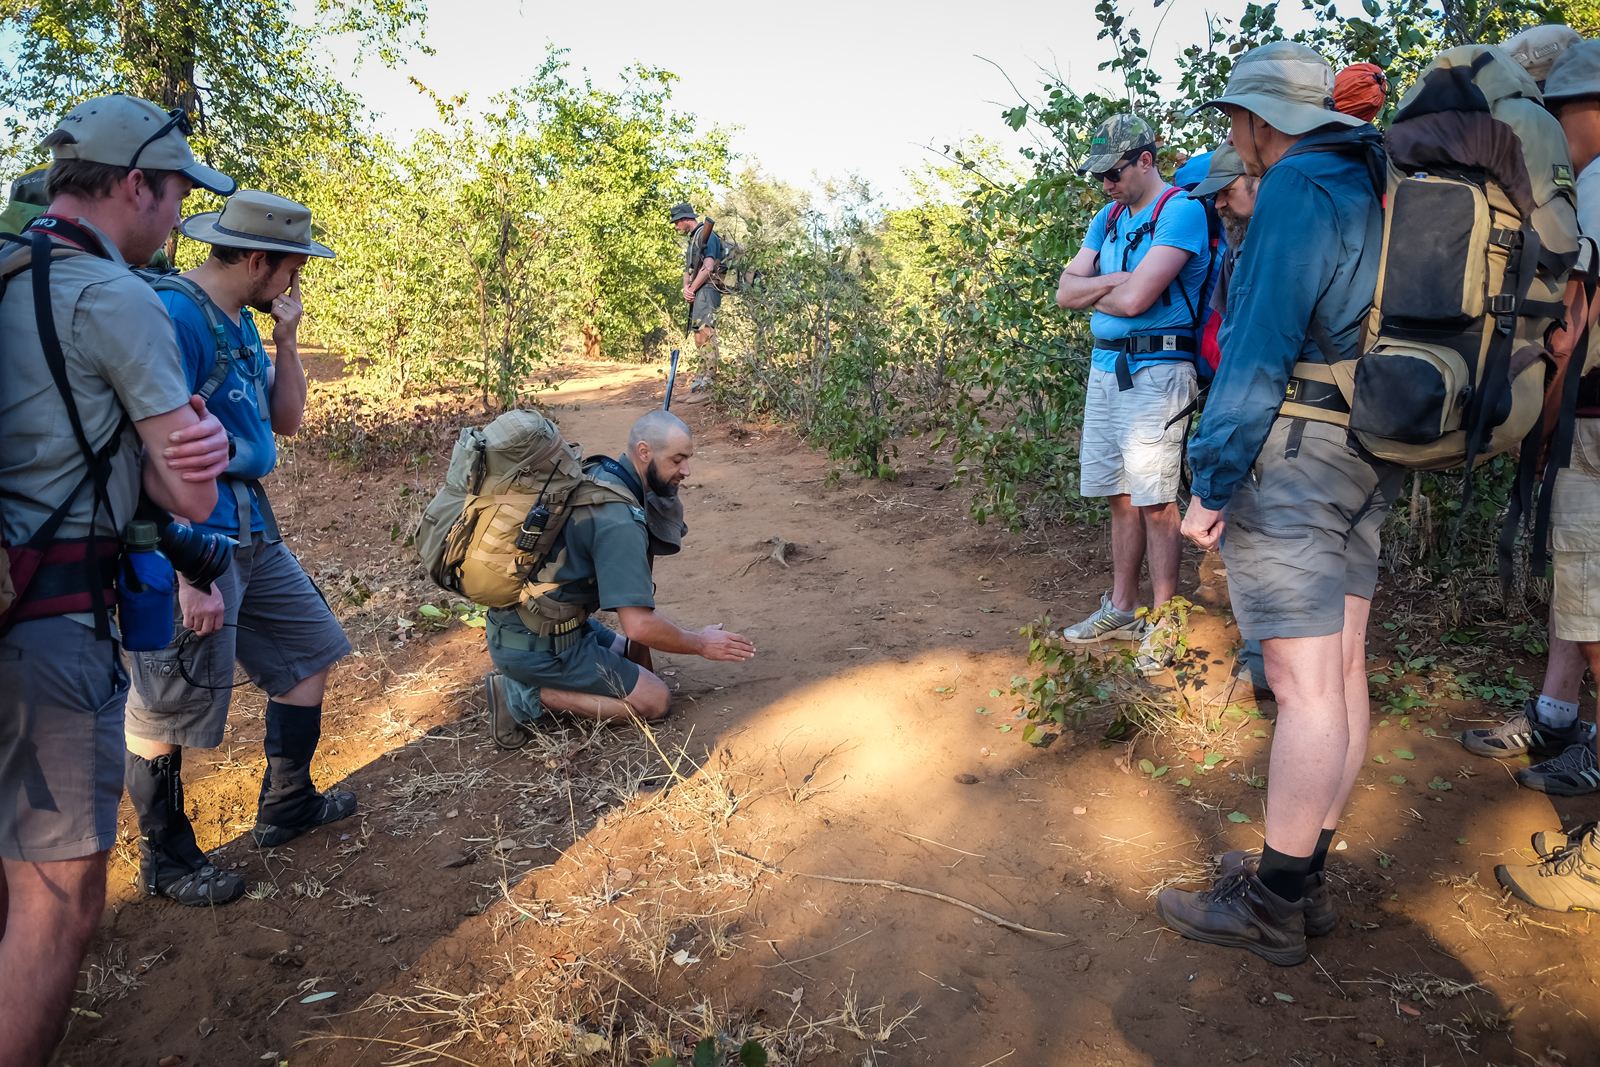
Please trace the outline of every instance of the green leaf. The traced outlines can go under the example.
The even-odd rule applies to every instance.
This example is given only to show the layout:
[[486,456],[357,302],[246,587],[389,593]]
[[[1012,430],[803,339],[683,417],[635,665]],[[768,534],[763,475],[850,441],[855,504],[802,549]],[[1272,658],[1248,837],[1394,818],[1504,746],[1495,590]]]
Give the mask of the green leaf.
[[1394,749],[1390,750],[1397,756],[1406,760],[1412,760],[1415,758],[1413,753],[1408,750],[1402,749]]
[[650,1067],[677,1067],[677,1061],[675,1057],[669,1056],[661,1056],[650,1062]]
[[1267,732],[1263,730],[1256,730],[1252,732],[1252,736],[1257,738],[1264,739],[1269,736]]
[[418,610],[420,614],[430,618],[442,618],[447,617],[447,613],[431,604],[426,603],[419,606]]
[[983,707],[979,707],[975,709],[975,713],[985,715],[992,714],[992,712],[987,709]]
[[767,1052],[758,1041],[753,1039],[746,1042],[739,1050],[739,1059],[742,1067],[766,1067],[768,1060]]
[[1225,759],[1224,755],[1217,753],[1213,753],[1204,756],[1204,767],[1209,768],[1214,767]]
[[1142,771],[1147,774],[1154,775],[1155,771],[1155,766],[1151,760],[1142,758],[1139,762],[1139,766]]
[[1251,823],[1251,818],[1241,812],[1235,811],[1226,816],[1229,821],[1240,824]]
[[1159,778],[1168,772],[1169,766],[1164,765],[1152,771],[1151,778]]
[[716,1056],[716,1042],[714,1037],[708,1037],[703,1039],[696,1045],[692,1062],[693,1067],[714,1067]]
[[1293,996],[1286,993],[1274,991],[1273,996],[1280,1001],[1288,1003],[1294,1003],[1295,999]]
[[1429,727],[1424,727],[1421,733],[1425,736],[1432,737],[1438,736],[1436,730],[1431,726]]
[[1463,837],[1458,837],[1456,840],[1457,843],[1463,845],[1468,844],[1468,839]]
[[1389,761],[1387,757],[1380,753],[1378,754],[1374,754],[1372,758],[1376,762],[1382,764],[1387,764]]
[[1389,777],[1389,781],[1394,784],[1399,785],[1406,784],[1407,780],[1404,776],[1398,775],[1393,775]]
[[1190,786],[1192,783],[1191,779],[1187,777],[1184,777],[1177,779],[1177,784],[1184,786]]
[[998,697],[1002,695],[1000,690],[996,689],[991,689],[989,695],[992,697]]
[[947,693],[953,691],[953,687],[936,687],[934,691],[940,693]]
[[1391,725],[1388,719],[1382,719],[1378,724],[1378,726],[1383,727]]
[[1437,776],[1427,784],[1429,788],[1436,791],[1448,791],[1454,788],[1452,784],[1441,777]]

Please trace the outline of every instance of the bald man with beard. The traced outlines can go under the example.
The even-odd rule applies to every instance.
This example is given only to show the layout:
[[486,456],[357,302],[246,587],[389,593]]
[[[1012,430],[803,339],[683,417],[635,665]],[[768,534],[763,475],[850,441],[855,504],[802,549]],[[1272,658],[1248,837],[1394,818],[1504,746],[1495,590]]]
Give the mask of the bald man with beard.
[[[677,489],[690,472],[692,432],[676,415],[658,409],[637,420],[622,459],[605,458],[597,475],[631,494],[637,506],[615,501],[576,507],[534,581],[556,587],[521,607],[490,610],[487,619],[489,651],[496,668],[486,682],[494,741],[508,751],[525,745],[546,709],[597,720],[660,719],[669,711],[670,693],[659,677],[629,656],[629,645],[671,653],[697,655],[713,661],[741,662],[755,656],[754,643],[716,623],[695,631],[682,629],[656,611],[650,560],[683,531]],[[601,609],[616,611],[623,632],[619,635],[588,616]],[[562,630],[540,625],[540,612],[563,617]],[[580,621],[572,628],[568,616]]]

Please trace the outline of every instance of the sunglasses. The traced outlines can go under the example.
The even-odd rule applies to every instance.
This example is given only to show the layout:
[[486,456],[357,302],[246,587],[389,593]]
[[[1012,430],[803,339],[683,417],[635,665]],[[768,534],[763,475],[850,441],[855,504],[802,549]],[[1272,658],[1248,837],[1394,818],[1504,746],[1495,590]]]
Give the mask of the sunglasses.
[[1136,164],[1138,160],[1130,160],[1122,163],[1118,166],[1107,171],[1091,174],[1095,179],[1116,184],[1120,182],[1124,171]]
[[141,155],[145,148],[164,137],[176,128],[185,139],[193,134],[192,125],[185,109],[176,107],[168,112],[168,121],[138,147],[126,168],[130,170],[135,168]]

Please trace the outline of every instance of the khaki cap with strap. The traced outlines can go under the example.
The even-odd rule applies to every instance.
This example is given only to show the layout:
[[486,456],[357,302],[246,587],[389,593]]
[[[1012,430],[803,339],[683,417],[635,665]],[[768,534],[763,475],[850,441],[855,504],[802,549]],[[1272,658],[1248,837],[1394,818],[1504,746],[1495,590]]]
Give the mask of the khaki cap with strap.
[[1545,24],[1524,30],[1502,42],[1499,46],[1521,65],[1537,83],[1544,83],[1552,71],[1554,62],[1567,50],[1584,39],[1567,25]]
[[1231,105],[1247,110],[1281,132],[1292,136],[1305,134],[1329,125],[1352,127],[1366,125],[1365,120],[1335,110],[1333,101],[1334,73],[1327,61],[1312,48],[1289,41],[1278,41],[1248,51],[1234,66],[1223,95],[1204,103],[1191,114],[1206,108]]
[[312,221],[310,209],[292,200],[257,190],[242,190],[228,200],[220,212],[203,212],[184,219],[179,226],[180,232],[194,240],[209,244],[243,249],[306,255],[323,258],[335,258],[335,253],[330,248],[312,239]]
[[1559,53],[1551,66],[1544,87],[1543,99],[1547,106],[1585,97],[1600,97],[1600,40],[1584,40]]
[[148,100],[120,93],[92,98],[71,109],[40,145],[51,149],[54,160],[80,160],[129,168],[144,168],[178,172],[209,191],[225,196],[232,194],[238,186],[234,179],[196,161],[187,140],[189,121],[182,108],[167,112]]

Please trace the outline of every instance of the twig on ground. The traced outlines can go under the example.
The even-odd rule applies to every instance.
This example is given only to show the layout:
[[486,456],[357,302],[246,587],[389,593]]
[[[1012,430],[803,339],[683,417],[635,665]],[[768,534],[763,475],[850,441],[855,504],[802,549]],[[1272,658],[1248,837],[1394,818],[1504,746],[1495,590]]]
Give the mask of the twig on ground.
[[943,843],[901,830],[893,830],[897,833],[909,838],[937,845],[957,852],[965,856],[976,858],[986,858],[985,856],[968,852]]
[[349,1040],[375,1042],[405,1047],[449,1059],[473,1067],[480,1067],[475,1062],[457,1057],[438,1049],[418,1045],[413,1043],[390,1039],[352,1035],[320,1034],[309,1036],[296,1043],[296,1047],[316,1040]]

